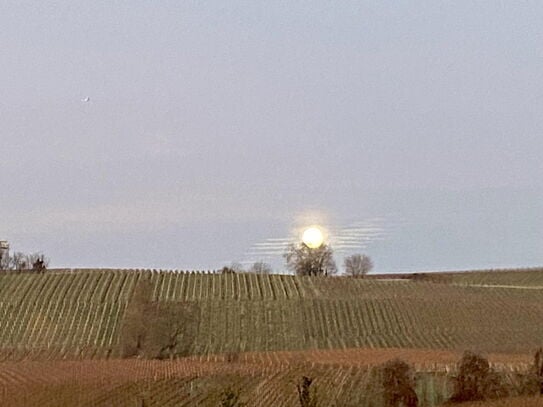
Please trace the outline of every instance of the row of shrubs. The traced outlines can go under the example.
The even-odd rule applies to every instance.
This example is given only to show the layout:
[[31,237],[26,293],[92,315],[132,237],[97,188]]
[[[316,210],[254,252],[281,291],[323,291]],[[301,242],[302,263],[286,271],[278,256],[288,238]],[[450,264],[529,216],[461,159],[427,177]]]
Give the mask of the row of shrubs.
[[[491,367],[487,359],[478,354],[470,352],[465,352],[458,365],[458,372],[453,378],[454,388],[453,393],[447,404],[454,404],[471,401],[479,401],[503,398],[510,396],[532,396],[538,394],[543,394],[543,350],[539,349],[536,353],[531,371],[523,374],[518,373],[516,387],[506,381],[505,375],[498,372]],[[399,359],[394,359],[380,366],[376,370],[380,388],[379,392],[384,407],[417,407],[419,402],[415,389],[416,382],[414,369],[407,363]],[[300,407],[317,407],[321,405],[311,377],[303,376],[296,385],[299,403]],[[241,400],[239,391],[229,388],[223,392],[221,396],[220,407],[241,407],[245,405]]]

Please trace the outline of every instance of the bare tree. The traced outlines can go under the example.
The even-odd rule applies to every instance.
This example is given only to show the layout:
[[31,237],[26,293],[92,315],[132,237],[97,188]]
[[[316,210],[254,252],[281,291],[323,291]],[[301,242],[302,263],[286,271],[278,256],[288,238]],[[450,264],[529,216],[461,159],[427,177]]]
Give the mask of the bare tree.
[[241,263],[237,262],[233,262],[228,266],[224,266],[220,271],[221,274],[228,274],[243,273],[244,271],[243,266]]
[[233,272],[240,273],[244,272],[244,268],[242,264],[239,262],[235,261],[231,263],[230,268],[235,271]]
[[337,273],[337,268],[333,256],[333,251],[329,245],[323,244],[317,248],[311,248],[303,242],[297,245],[293,244],[289,245],[284,255],[288,269],[293,271],[298,275],[312,276],[327,275],[331,275]]
[[271,274],[273,270],[272,270],[271,266],[267,263],[260,261],[261,262],[256,262],[250,267],[249,272],[257,274]]
[[366,275],[373,267],[373,263],[370,257],[365,255],[358,254],[354,254],[345,258],[344,260],[345,274],[356,277]]
[[14,270],[20,271],[27,270],[29,267],[28,256],[25,254],[21,252],[16,252],[11,256],[10,263],[10,268]]
[[9,246],[6,241],[0,241],[0,270],[6,270],[27,271],[31,270],[39,272],[44,272],[47,268],[49,264],[49,259],[45,257],[42,253],[37,253],[27,254],[20,252],[15,252],[10,256],[9,250]]

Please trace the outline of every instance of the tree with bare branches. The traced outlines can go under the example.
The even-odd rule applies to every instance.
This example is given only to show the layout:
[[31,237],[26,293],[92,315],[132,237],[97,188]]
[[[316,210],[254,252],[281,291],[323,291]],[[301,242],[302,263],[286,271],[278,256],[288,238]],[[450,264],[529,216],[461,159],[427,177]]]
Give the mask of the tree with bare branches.
[[369,272],[373,267],[373,263],[370,257],[366,255],[356,254],[346,257],[344,260],[345,273],[350,276],[357,277],[363,276]]
[[15,252],[11,255],[5,251],[0,253],[0,270],[28,271],[45,272],[49,264],[49,260],[43,253],[36,253],[26,254],[22,252]]
[[302,242],[297,245],[295,244],[290,244],[283,256],[286,261],[287,268],[296,273],[294,274],[305,276],[325,276],[334,274],[338,271],[333,256],[333,250],[329,245],[323,244],[316,248],[311,248]]
[[273,270],[269,264],[261,261],[257,262],[256,262],[247,270],[251,273],[260,274],[271,274]]

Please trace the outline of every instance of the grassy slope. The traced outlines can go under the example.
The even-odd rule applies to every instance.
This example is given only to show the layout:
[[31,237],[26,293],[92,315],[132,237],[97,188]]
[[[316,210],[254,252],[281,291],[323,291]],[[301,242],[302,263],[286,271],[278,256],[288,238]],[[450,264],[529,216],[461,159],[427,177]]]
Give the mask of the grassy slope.
[[200,323],[198,333],[192,352],[198,354],[245,351],[292,350],[319,348],[384,347],[450,349],[457,350],[472,348],[487,352],[528,353],[541,344],[543,336],[543,290],[474,286],[480,284],[522,286],[538,286],[543,280],[543,271],[478,273],[454,276],[451,284],[426,282],[370,280],[339,278],[315,278],[284,276],[180,274],[165,272],[123,271],[108,270],[98,271],[87,270],[71,273],[60,271],[39,275],[27,274],[0,274],[0,351],[5,360],[31,354],[44,357],[101,357],[118,355],[119,325],[125,308],[137,281],[143,275],[151,273],[155,299],[159,301],[194,301],[200,306]]

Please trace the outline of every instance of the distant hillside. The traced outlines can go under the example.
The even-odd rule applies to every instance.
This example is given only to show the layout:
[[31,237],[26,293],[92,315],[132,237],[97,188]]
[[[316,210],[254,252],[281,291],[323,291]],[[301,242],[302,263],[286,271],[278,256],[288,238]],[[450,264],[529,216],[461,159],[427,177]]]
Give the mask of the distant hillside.
[[459,274],[440,282],[427,281],[300,277],[283,275],[230,274],[220,275],[127,270],[86,270],[72,271],[55,270],[42,274],[0,274],[0,358],[14,359],[26,356],[39,358],[112,357],[119,355],[119,327],[127,304],[139,279],[148,274],[154,286],[153,298],[159,302],[188,301],[196,303],[200,314],[197,336],[190,352],[196,355],[243,351],[286,350],[367,347],[424,348],[459,350],[473,348],[488,352],[527,353],[543,343],[543,287],[543,270]]

